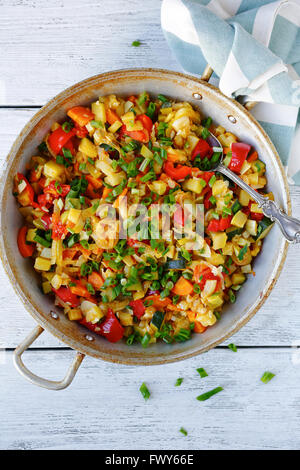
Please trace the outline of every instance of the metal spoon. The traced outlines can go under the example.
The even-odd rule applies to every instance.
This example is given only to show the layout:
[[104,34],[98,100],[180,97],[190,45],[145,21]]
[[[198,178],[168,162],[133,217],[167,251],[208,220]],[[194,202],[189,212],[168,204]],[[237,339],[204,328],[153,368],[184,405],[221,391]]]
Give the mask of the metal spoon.
[[257,192],[241,179],[237,174],[233,172],[222,163],[224,157],[223,148],[218,139],[214,136],[211,132],[207,140],[210,146],[222,149],[220,159],[216,162],[215,167],[211,167],[209,171],[217,171],[225,175],[250,195],[252,199],[254,199],[262,210],[264,215],[277,223],[282,233],[289,243],[300,243],[300,221],[287,215],[282,209],[280,209],[276,203],[265,196],[263,196]]

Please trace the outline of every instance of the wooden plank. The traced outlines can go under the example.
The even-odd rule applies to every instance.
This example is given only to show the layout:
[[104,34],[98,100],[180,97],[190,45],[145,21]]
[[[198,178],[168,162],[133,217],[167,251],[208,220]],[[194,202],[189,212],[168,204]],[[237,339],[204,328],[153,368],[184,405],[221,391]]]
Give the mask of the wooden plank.
[[[300,431],[299,409],[300,392],[299,387],[300,371],[298,350],[272,349],[240,350],[236,354],[229,350],[214,350],[200,357],[165,366],[145,367],[133,367],[114,365],[91,359],[85,359],[70,389],[55,393],[33,386],[12,369],[11,353],[7,354],[6,363],[0,366],[1,395],[0,406],[0,449],[221,449],[299,449]],[[33,351],[26,353],[24,360],[33,371],[53,379],[62,378],[73,355],[71,351]],[[196,396],[221,385],[225,390],[204,403],[197,401]],[[149,401],[145,402],[139,391],[139,387],[144,380],[152,394]],[[269,384],[260,383],[260,378],[267,369],[277,375]],[[209,376],[201,380],[196,370],[199,366],[205,368]],[[184,377],[181,387],[173,387],[177,377]],[[189,433],[185,438],[179,431],[182,425]]]
[[[28,0],[24,2],[1,2],[1,23],[0,38],[1,60],[0,104],[42,104],[67,87],[90,76],[114,69],[154,66],[160,68],[179,70],[179,66],[169,50],[160,26],[160,0],[141,2],[137,0],[121,0],[117,2],[109,0],[90,0],[86,2],[79,0],[51,0],[51,2],[39,2]],[[140,47],[134,47],[130,44],[137,39],[143,43]]]
[[[300,341],[300,325],[298,315],[300,308],[299,284],[300,282],[299,247],[291,246],[283,272],[269,299],[257,314],[233,339],[237,344],[246,345],[289,345],[294,342]],[[0,338],[5,338],[5,347],[14,347],[34,326],[34,320],[29,316],[16,296],[1,267],[0,272],[0,283],[3,287],[0,291],[0,299],[2,307],[2,321],[0,325]],[[3,123],[0,130],[0,160],[4,160],[14,139],[28,120],[37,111],[32,109],[0,109],[0,119]],[[294,215],[300,218],[300,187],[291,187]],[[41,347],[54,347],[58,345],[57,340],[48,334],[43,334],[34,345]]]

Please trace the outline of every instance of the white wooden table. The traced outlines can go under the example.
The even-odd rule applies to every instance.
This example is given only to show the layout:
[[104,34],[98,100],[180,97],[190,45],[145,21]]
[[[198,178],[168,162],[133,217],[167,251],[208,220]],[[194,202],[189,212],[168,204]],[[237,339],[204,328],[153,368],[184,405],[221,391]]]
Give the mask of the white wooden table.
[[[238,353],[233,353],[224,345],[202,356],[175,364],[146,368],[113,365],[89,358],[85,360],[72,386],[63,392],[52,392],[35,387],[18,375],[12,364],[12,350],[34,326],[34,322],[20,303],[1,268],[0,273],[0,298],[1,304],[0,347],[7,350],[0,357],[0,449],[7,449],[205,449],[300,448],[300,349],[295,348],[300,344],[300,281],[299,248],[291,246],[284,270],[270,297],[254,319],[231,339],[240,347]],[[0,156],[3,161],[13,141],[27,120],[50,98],[71,84],[95,74],[113,69],[142,66],[149,66],[181,70],[171,55],[160,28],[160,0],[90,0],[86,3],[79,0],[1,0],[0,64]],[[26,360],[33,370],[51,378],[62,378],[73,353],[48,334],[44,334],[26,355]],[[195,400],[195,396],[217,386],[224,386],[223,392],[203,404]],[[294,215],[300,218],[300,188],[291,188]],[[144,380],[153,394],[146,404],[138,390]],[[266,386],[258,380],[266,369],[276,373],[276,377]],[[195,370],[203,366],[210,375],[201,380]],[[182,387],[173,387],[177,377],[185,377]],[[132,47],[131,42],[138,39],[143,43],[139,48]],[[189,433],[186,438],[178,431],[182,425]]]

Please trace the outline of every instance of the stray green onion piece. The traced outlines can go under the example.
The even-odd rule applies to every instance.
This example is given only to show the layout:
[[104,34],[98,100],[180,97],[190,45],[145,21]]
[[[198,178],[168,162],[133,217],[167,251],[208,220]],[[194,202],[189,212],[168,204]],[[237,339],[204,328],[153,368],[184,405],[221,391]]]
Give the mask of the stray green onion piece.
[[145,383],[143,382],[140,388],[141,389],[139,389],[145,400],[148,400],[150,396],[150,392]]
[[136,40],[132,42],[132,46],[137,47],[139,47],[141,44],[142,43],[138,40]]
[[201,401],[205,401],[212,397],[214,395],[224,390],[223,389],[222,387],[218,387],[214,389],[198,396],[197,399],[197,400]]
[[206,369],[201,368],[197,368],[199,369],[196,369],[199,374],[201,378],[207,377],[208,375],[206,371],[204,370]]
[[261,381],[266,384],[274,377],[275,377],[275,374],[274,374],[270,372],[266,371],[261,378]]
[[237,348],[235,344],[231,343],[228,345],[228,348],[234,352],[237,352]]
[[179,431],[185,436],[189,435],[188,434],[188,432],[184,429],[186,428],[181,427]]
[[175,386],[180,386],[182,384],[183,380],[183,378],[178,378],[176,381]]

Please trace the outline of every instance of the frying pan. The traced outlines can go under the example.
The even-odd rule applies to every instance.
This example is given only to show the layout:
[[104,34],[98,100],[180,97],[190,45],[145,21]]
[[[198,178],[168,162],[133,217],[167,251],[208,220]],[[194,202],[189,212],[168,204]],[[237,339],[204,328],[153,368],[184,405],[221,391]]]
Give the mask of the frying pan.
[[[39,277],[33,268],[31,260],[22,258],[18,251],[16,239],[17,232],[23,221],[12,193],[13,179],[16,172],[24,172],[26,164],[37,151],[37,147],[48,132],[53,122],[63,120],[68,109],[76,105],[87,105],[96,100],[101,95],[114,94],[126,97],[146,90],[153,95],[162,94],[177,100],[190,102],[194,107],[199,107],[203,114],[211,116],[214,121],[236,135],[241,140],[253,145],[266,165],[266,173],[268,181],[268,191],[272,191],[277,202],[289,215],[291,211],[288,184],[281,162],[275,148],[265,132],[245,107],[224,95],[215,87],[207,83],[212,72],[208,66],[201,79],[175,72],[157,69],[136,69],[115,71],[94,76],[72,86],[55,97],[36,113],[20,133],[10,150],[1,182],[1,219],[0,252],[4,267],[15,290],[25,307],[37,322],[37,326],[16,349],[14,355],[15,364],[20,373],[34,384],[53,390],[60,390],[70,385],[85,355],[116,363],[135,365],[151,365],[164,364],[188,358],[204,352],[221,343],[235,333],[253,317],[270,293],[282,269],[287,250],[287,243],[283,238],[278,227],[274,227],[264,242],[262,251],[255,261],[256,276],[251,276],[237,297],[236,303],[224,307],[224,312],[219,322],[203,334],[195,334],[189,342],[168,345],[164,343],[157,343],[144,350],[138,344],[128,347],[123,341],[113,344],[88,330],[76,322],[69,321],[61,310],[54,306],[53,299],[42,294],[39,285]],[[74,359],[63,381],[51,381],[34,375],[23,363],[22,354],[45,329],[64,343],[76,351]]]

